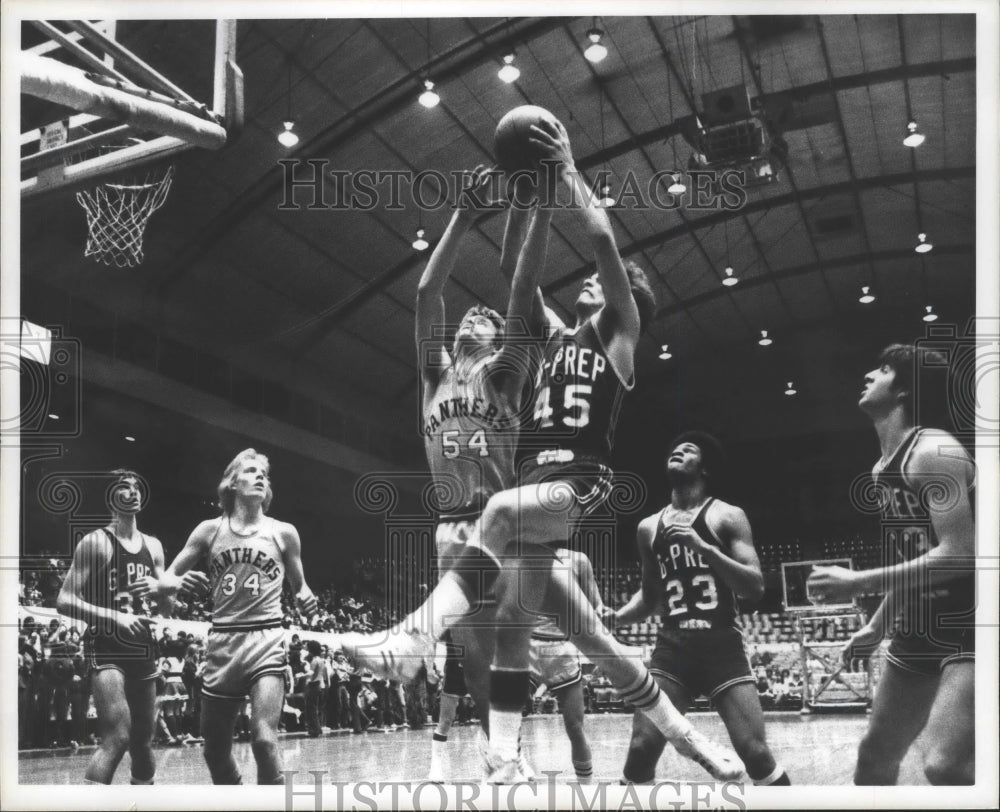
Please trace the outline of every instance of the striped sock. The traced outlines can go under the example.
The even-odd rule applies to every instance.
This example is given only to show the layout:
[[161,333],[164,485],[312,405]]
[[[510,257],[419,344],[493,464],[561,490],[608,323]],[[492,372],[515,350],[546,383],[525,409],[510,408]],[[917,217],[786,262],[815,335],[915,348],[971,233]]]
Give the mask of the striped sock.
[[573,760],[572,764],[579,783],[583,784],[587,784],[591,783],[593,776],[593,771],[592,760],[580,761]]
[[691,728],[690,724],[662,692],[649,673],[645,672],[632,684],[619,691],[622,699],[644,713],[652,721],[669,741],[686,734]]

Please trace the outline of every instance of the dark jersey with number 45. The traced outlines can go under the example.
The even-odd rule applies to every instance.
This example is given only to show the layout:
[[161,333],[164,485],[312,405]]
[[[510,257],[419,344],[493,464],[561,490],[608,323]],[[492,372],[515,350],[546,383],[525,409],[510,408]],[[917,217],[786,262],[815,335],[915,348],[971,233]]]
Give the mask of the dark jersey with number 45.
[[634,384],[622,382],[614,368],[592,317],[577,329],[557,332],[548,340],[536,378],[533,417],[521,436],[521,452],[524,457],[546,451],[572,451],[575,459],[592,459],[607,465],[610,461],[616,424],[624,395]]
[[[686,628],[739,628],[737,597],[698,552],[689,549],[678,541],[670,541],[667,531],[673,526],[685,526],[666,522],[668,507],[660,514],[652,546],[658,565],[662,589],[663,625],[667,627]],[[714,499],[709,498],[698,512],[690,526],[695,533],[708,544],[724,550],[723,545],[706,522],[706,514]]]

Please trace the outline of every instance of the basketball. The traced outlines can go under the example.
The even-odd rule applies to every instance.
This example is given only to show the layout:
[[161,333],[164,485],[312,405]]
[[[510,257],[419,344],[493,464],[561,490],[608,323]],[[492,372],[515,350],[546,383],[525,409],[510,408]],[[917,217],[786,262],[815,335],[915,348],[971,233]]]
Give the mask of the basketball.
[[503,116],[496,128],[494,140],[494,153],[496,161],[500,168],[507,172],[514,172],[518,170],[533,170],[537,161],[542,156],[529,141],[531,124],[537,125],[544,119],[557,122],[556,117],[547,109],[534,105],[522,105],[511,110]]

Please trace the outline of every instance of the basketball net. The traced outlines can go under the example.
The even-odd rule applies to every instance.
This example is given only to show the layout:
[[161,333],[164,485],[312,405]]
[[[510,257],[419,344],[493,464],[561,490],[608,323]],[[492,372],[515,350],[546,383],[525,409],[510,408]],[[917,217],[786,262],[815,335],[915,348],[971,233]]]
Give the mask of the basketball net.
[[171,187],[174,167],[169,166],[161,179],[148,179],[145,183],[133,185],[104,183],[91,190],[78,192],[75,198],[85,210],[89,233],[84,255],[109,266],[113,265],[120,268],[135,267],[143,262],[143,239],[147,223],[152,213],[162,206]]

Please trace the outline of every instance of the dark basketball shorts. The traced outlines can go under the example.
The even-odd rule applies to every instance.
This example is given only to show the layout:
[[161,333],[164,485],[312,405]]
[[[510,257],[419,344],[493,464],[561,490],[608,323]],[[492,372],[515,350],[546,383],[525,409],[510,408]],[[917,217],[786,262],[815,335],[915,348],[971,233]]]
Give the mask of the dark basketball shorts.
[[446,652],[442,690],[444,694],[461,697],[468,693],[464,672],[462,647],[452,643],[450,630],[442,638],[446,645]]
[[545,685],[551,692],[575,684],[581,680],[582,673],[578,651],[568,640],[555,640],[532,638],[529,651],[530,684],[533,692],[541,685]]
[[684,687],[692,697],[705,696],[713,698],[736,684],[755,681],[746,651],[742,632],[735,628],[712,629],[678,629],[665,627],[660,630],[649,667],[650,673],[666,678]]
[[285,650],[282,643],[286,633],[279,621],[246,630],[212,627],[208,636],[203,687],[203,695],[214,699],[243,700],[248,696],[251,687],[258,679],[269,674],[283,676],[286,659]]
[[102,635],[87,635],[84,641],[86,658],[92,670],[97,671],[112,669],[120,671],[126,679],[143,681],[156,679],[160,673],[157,660],[158,656],[157,645],[153,639],[131,645],[116,638]]
[[919,614],[911,612],[904,625],[898,627],[892,636],[885,658],[893,665],[909,672],[936,677],[947,665],[964,661],[975,662],[975,627],[973,615],[963,616],[963,612],[950,607],[945,608],[932,602],[920,602],[917,606],[925,611]]
[[[527,463],[522,467],[521,486],[526,486],[563,481],[569,487],[567,492],[557,492],[555,499],[561,501],[571,495],[582,511],[581,517],[591,514],[608,500],[613,489],[613,471],[607,466],[595,460],[578,458],[567,461],[559,461],[558,452],[553,452],[555,461],[538,464],[534,461]],[[545,451],[537,457],[543,457]]]

